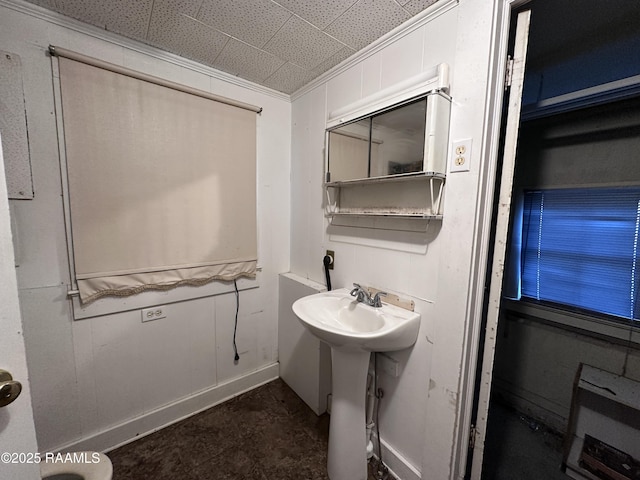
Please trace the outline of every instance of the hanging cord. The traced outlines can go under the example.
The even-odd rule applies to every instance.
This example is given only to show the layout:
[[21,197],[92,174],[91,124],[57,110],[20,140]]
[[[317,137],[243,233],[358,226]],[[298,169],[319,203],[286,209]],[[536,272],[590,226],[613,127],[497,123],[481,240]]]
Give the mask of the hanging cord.
[[332,290],[329,267],[333,262],[333,258],[329,255],[325,255],[323,259],[323,262],[325,273],[326,282],[327,290],[330,291]]
[[236,337],[238,321],[239,303],[239,293],[236,279],[234,279],[234,284],[236,300],[236,305],[235,320],[233,337],[234,359],[234,363],[238,362],[240,358],[238,352],[236,342]]
[[374,390],[376,399],[377,399],[375,407],[375,423],[378,451],[378,464],[376,474],[376,478],[384,480],[388,478],[388,468],[384,465],[382,457],[380,432],[379,411],[380,402],[383,396],[383,389],[378,388],[377,379],[378,375],[377,366],[377,353],[374,352]]

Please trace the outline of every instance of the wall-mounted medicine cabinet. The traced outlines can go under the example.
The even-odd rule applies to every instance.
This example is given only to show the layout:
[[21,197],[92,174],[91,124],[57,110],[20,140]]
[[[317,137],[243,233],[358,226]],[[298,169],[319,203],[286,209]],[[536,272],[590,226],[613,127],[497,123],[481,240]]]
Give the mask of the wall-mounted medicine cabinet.
[[342,182],[407,174],[426,173],[440,174],[444,175],[446,166],[446,154],[450,98],[441,92],[431,92],[422,98],[391,108],[328,130],[327,141],[327,182]]
[[441,203],[446,172],[451,98],[447,95],[448,87],[424,91],[387,106],[346,121],[341,119],[330,121],[326,133],[326,149],[325,188],[327,192],[327,216],[333,217],[340,215],[363,216],[393,216],[411,218],[441,218]]

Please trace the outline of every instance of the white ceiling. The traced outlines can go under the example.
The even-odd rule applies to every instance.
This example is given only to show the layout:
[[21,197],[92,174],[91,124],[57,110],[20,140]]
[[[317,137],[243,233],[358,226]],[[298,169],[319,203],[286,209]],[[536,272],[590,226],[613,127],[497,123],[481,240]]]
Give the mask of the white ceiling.
[[107,0],[28,0],[31,2],[101,28],[160,48],[267,87],[289,94],[293,92],[437,1],[433,0]]

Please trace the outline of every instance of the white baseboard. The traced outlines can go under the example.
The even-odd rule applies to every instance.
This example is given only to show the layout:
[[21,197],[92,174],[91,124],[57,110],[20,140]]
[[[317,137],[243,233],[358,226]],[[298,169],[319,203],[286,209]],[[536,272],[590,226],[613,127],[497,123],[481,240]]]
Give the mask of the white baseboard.
[[[421,472],[417,469],[403,456],[383,439],[381,440],[382,449],[382,457],[383,462],[388,468],[390,473],[396,478],[400,480],[422,480]],[[374,442],[374,454],[377,459],[377,441],[375,435],[371,438]]]
[[163,428],[200,412],[278,378],[279,374],[279,363],[274,363],[241,377],[233,379],[187,397],[105,430],[59,447],[55,451],[65,452],[74,451],[93,451],[106,452],[141,438]]

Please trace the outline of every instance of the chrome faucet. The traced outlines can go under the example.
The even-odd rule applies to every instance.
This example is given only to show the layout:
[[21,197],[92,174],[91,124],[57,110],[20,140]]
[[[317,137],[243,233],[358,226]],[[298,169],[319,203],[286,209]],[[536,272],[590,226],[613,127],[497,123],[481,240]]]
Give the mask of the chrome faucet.
[[356,297],[356,301],[364,304],[370,306],[377,308],[382,307],[382,304],[380,298],[381,296],[385,296],[388,294],[385,292],[377,292],[372,299],[371,296],[367,290],[363,288],[358,284],[354,282],[352,291],[351,289],[350,295]]

